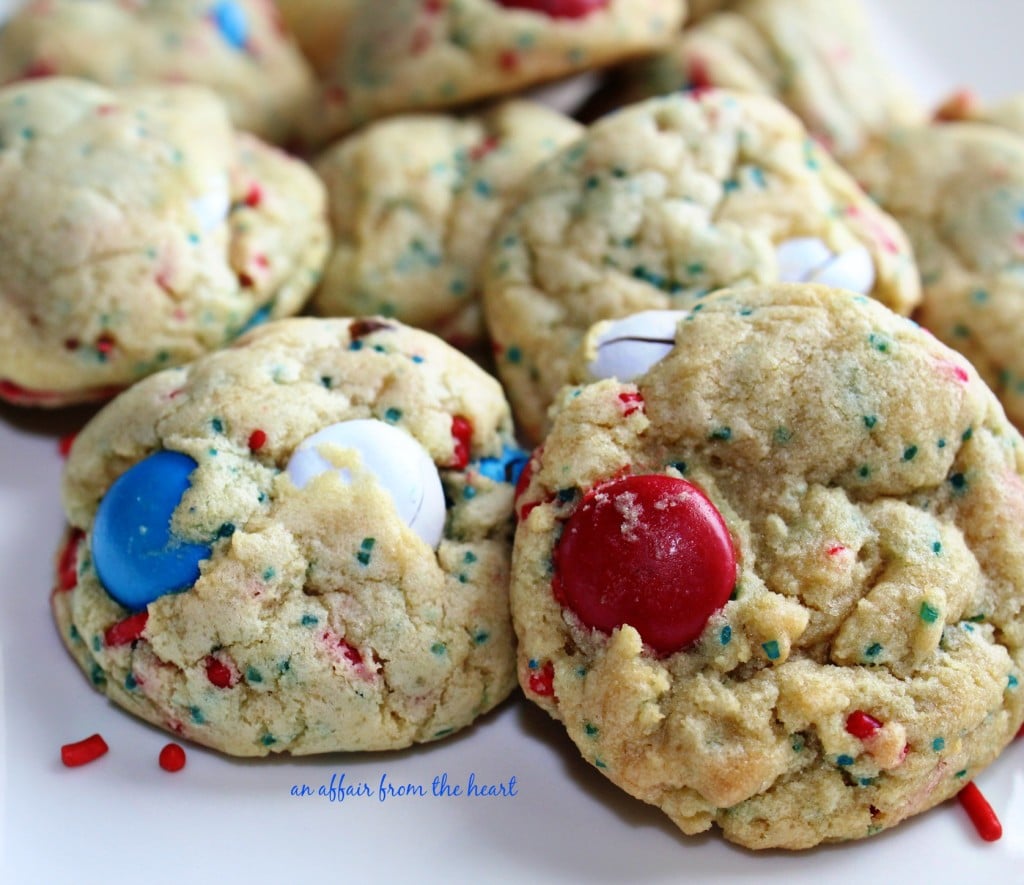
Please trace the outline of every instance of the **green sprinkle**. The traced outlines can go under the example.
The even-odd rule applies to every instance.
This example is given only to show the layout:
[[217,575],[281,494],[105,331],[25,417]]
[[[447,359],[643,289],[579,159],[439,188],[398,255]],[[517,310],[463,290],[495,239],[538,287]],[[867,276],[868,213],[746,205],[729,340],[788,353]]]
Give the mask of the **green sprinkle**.
[[870,474],[870,467],[866,464],[860,466],[858,470],[858,476],[862,478],[867,478]]
[[936,554],[940,554],[942,549],[942,545],[940,541],[935,541],[932,545],[932,551]]
[[454,731],[454,727],[447,727],[435,732],[433,737],[438,738],[446,736],[450,734]]
[[190,717],[193,723],[201,725],[206,723],[205,717],[200,707],[192,706],[189,711]]
[[138,684],[136,679],[133,673],[129,672],[125,678],[124,685],[125,689],[130,691],[136,689]]
[[357,560],[363,565],[367,565],[369,563],[371,556],[371,552],[375,544],[375,538],[371,537],[367,537],[362,540],[359,551],[356,556]]
[[732,630],[730,625],[724,625],[719,634],[720,644],[724,646],[728,644],[731,640]]
[[476,645],[481,645],[488,641],[490,635],[488,631],[484,630],[479,630],[473,635],[473,640]]
[[875,427],[877,423],[877,416],[873,415],[863,415],[863,422],[866,428],[871,429]]
[[385,421],[393,424],[399,421],[402,416],[402,411],[395,407],[389,407],[384,414]]
[[804,748],[805,743],[802,735],[797,734],[792,736],[791,745],[792,749],[796,752],[802,752]]
[[282,675],[286,673],[290,670],[290,658],[281,661],[278,665],[278,673]]
[[222,433],[224,426],[222,420],[218,418],[214,418],[210,421],[212,430],[216,433]]
[[780,426],[775,429],[773,436],[773,440],[775,444],[784,445],[791,441],[793,435],[791,430],[785,427]]
[[441,642],[436,642],[431,646],[430,651],[435,655],[440,656],[445,654],[447,650],[446,645]]
[[318,617],[310,614],[304,614],[302,617],[300,622],[302,626],[308,627],[317,625],[319,621]]
[[938,618],[939,614],[938,610],[926,601],[921,603],[919,611],[919,616],[921,620],[927,623],[934,623]]
[[217,538],[224,538],[231,537],[236,530],[236,526],[233,523],[225,522],[217,529]]
[[969,427],[962,433],[961,439],[964,443],[965,442],[969,441],[973,435],[973,428]]
[[477,561],[477,555],[471,551],[467,551],[464,555],[463,562],[469,564]]
[[908,461],[912,460],[916,455],[918,451],[918,447],[915,445],[911,445],[906,448],[903,453],[902,457],[903,461]]
[[245,677],[247,682],[252,683],[262,683],[263,679],[261,674],[258,670],[251,666],[247,667]]
[[960,771],[956,772],[954,776],[957,778],[963,778],[967,773],[967,769],[961,769]]
[[933,739],[932,744],[931,744],[933,751],[938,752],[945,748],[945,739],[941,737],[937,737]]
[[967,485],[965,476],[961,473],[954,473],[948,479],[955,492],[961,492]]
[[868,340],[871,346],[877,351],[883,353],[888,353],[892,346],[892,340],[887,336],[880,333],[869,333]]
[[778,641],[772,640],[761,645],[770,660],[775,660],[779,658],[780,652]]
[[263,746],[268,747],[276,743],[277,739],[271,734],[267,733],[260,738],[260,742]]
[[730,440],[732,435],[731,428],[727,426],[723,426],[712,431],[709,439],[721,441],[726,441]]
[[97,652],[101,651],[103,643],[101,637],[98,635],[94,635],[91,643],[93,651]]
[[870,658],[876,657],[882,651],[883,647],[880,643],[875,642],[866,648],[864,652],[865,657]]
[[602,769],[608,768],[606,764],[600,757],[596,757],[594,763],[597,768]]
[[587,722],[584,727],[585,734],[589,737],[595,737],[599,732],[598,727],[591,723]]
[[90,675],[91,682],[95,686],[103,686],[106,682],[106,675],[98,663],[94,663],[91,670]]

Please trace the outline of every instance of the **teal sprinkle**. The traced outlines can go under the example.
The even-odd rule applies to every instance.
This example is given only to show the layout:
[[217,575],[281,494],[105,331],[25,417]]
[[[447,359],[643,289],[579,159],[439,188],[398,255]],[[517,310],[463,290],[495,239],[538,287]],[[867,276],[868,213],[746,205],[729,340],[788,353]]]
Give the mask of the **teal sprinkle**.
[[279,674],[283,674],[287,673],[290,669],[290,658],[281,661],[278,665],[278,670]]
[[246,670],[245,678],[248,683],[262,683],[263,679],[261,674],[258,670],[251,666],[248,666]]
[[430,646],[430,650],[434,655],[439,656],[443,655],[447,652],[447,648],[444,642],[436,642]]
[[522,356],[521,350],[516,346],[507,347],[505,354],[507,361],[514,364],[518,364],[521,362]]
[[859,786],[869,786],[876,782],[874,778],[867,777],[863,777],[858,780]]
[[211,447],[207,449],[209,456],[214,456],[214,457],[218,455],[218,450],[215,448]]
[[454,727],[447,727],[435,732],[434,735],[435,738],[440,738],[448,735],[454,732]]
[[955,324],[952,329],[952,336],[958,338],[966,338],[970,337],[970,328],[962,324]]
[[35,136],[34,130],[30,127],[24,127],[21,131],[21,136],[26,140],[32,140]]
[[778,641],[772,640],[761,645],[770,660],[775,660],[779,658],[780,652]]
[[750,176],[757,185],[763,189],[766,185],[766,181],[764,171],[759,167],[755,166],[750,169]]
[[784,445],[791,441],[793,435],[791,430],[781,426],[776,428],[773,434],[773,441],[779,445]]
[[725,625],[721,630],[719,636],[720,644],[724,646],[730,643],[732,634],[732,630],[730,625]]
[[218,529],[216,534],[217,538],[225,538],[230,537],[235,533],[236,527],[233,523],[225,522]]
[[596,757],[594,763],[597,768],[602,769],[606,769],[607,767],[606,763],[599,757]]
[[587,722],[584,727],[585,734],[589,737],[596,737],[599,732],[598,727],[591,723]]
[[937,448],[942,449],[946,447],[946,440],[942,438],[940,438],[937,442]]
[[879,352],[887,354],[890,350],[893,342],[886,336],[880,333],[870,333],[868,337],[868,341],[873,348]]
[[624,168],[620,167],[614,167],[612,170],[613,177],[618,178],[623,178],[627,177],[628,173]]
[[919,616],[921,620],[927,623],[933,623],[938,619],[939,613],[938,609],[935,608],[925,601],[921,603],[919,611]]
[[365,566],[369,564],[371,558],[371,554],[366,551],[359,551],[356,555],[357,560],[361,565]]
[[963,769],[957,772],[953,775],[957,778],[963,778],[967,773],[967,769]]
[[223,433],[223,423],[221,419],[217,418],[213,418],[210,423],[212,430],[216,433]]
[[687,471],[688,467],[687,463],[684,461],[674,461],[676,462],[671,462],[670,466],[676,469],[680,474],[685,475]]
[[1007,684],[1007,688],[1011,690],[1016,688],[1020,683],[1015,675],[1011,674],[1008,678]]
[[913,460],[916,455],[918,451],[918,447],[915,445],[911,445],[906,448],[903,453],[902,460],[907,461]]
[[260,738],[260,742],[263,746],[268,747],[276,743],[277,739],[271,734],[267,733]]
[[731,439],[732,432],[730,427],[725,426],[723,427],[717,428],[710,433],[710,440],[727,441]]
[[464,555],[463,562],[469,564],[477,561],[477,555],[471,551],[467,551]]
[[205,724],[206,720],[202,710],[198,707],[192,706],[189,711],[192,722],[200,725]]
[[320,376],[320,383],[325,389],[329,390],[333,388],[334,381],[331,377],[327,376]]
[[973,435],[973,427],[968,427],[963,433],[961,437],[961,441],[965,442],[969,441]]
[[490,183],[482,179],[478,179],[474,183],[473,189],[476,194],[482,197],[489,198],[493,192]]
[[367,537],[362,540],[360,546],[361,550],[369,552],[374,548],[375,544],[375,537]]
[[858,470],[858,474],[860,478],[865,478],[869,477],[870,473],[870,469],[868,465],[861,465]]
[[727,193],[737,190],[739,187],[739,181],[735,178],[730,178],[723,182],[723,190]]
[[200,237],[194,233],[189,233],[188,238],[189,242],[193,244],[198,244],[200,241]]
[[587,674],[587,668],[584,666],[580,666],[575,669],[575,675],[579,678],[584,678]]
[[362,349],[364,345],[364,341],[358,339],[350,342],[348,350],[353,351],[358,351]]
[[90,677],[91,681],[94,686],[103,686],[106,682],[106,675],[98,664],[94,663],[91,670]]
[[989,299],[989,293],[983,289],[977,289],[971,293],[971,300],[976,303],[983,303]]
[[129,672],[125,677],[124,686],[126,690],[131,691],[136,689],[138,684],[136,679],[133,674],[134,673]]
[[463,491],[463,496],[467,499],[471,499],[476,496],[477,492],[476,488],[472,486],[466,486]]
[[879,655],[883,648],[881,644],[876,642],[866,648],[864,654],[866,658],[874,658]]
[[102,647],[102,638],[98,635],[94,635],[91,643],[93,651],[97,652],[101,651]]
[[863,421],[864,425],[867,429],[871,429],[875,427],[877,423],[877,416],[873,415],[863,415]]
[[535,670],[539,669],[540,665],[538,660],[530,658],[528,662],[528,668],[531,670]]
[[798,734],[792,736],[791,745],[792,749],[796,752],[802,752],[804,748],[805,744],[803,737]]
[[945,748],[945,739],[941,737],[937,737],[933,739],[932,744],[931,744],[933,751],[938,752]]
[[840,754],[836,759],[836,764],[840,766],[849,766],[853,764],[855,760],[851,756],[844,754]]
[[476,645],[481,645],[485,643],[489,640],[490,636],[489,632],[485,630],[479,630],[473,635],[473,640]]
[[589,190],[593,190],[599,186],[599,178],[595,175],[591,175],[586,179],[585,183],[585,187]]
[[402,411],[395,407],[389,407],[384,414],[385,421],[393,424],[399,421],[402,416]]
[[464,584],[468,583],[468,576],[464,573],[459,573],[457,578],[460,583]]
[[964,490],[966,486],[966,479],[962,473],[956,473],[950,476],[949,481],[955,492],[960,492]]
[[941,553],[942,547],[941,542],[937,541],[932,544],[932,551],[936,554]]
[[302,617],[300,622],[302,626],[310,627],[315,626],[319,623],[319,619],[315,616],[310,614],[304,614]]
[[272,567],[268,567],[262,574],[262,580],[267,581],[272,580],[276,575],[276,570]]
[[[73,641],[79,641],[81,637],[79,632],[76,626],[72,624],[69,629],[69,638]],[[100,649],[93,649],[98,651]]]

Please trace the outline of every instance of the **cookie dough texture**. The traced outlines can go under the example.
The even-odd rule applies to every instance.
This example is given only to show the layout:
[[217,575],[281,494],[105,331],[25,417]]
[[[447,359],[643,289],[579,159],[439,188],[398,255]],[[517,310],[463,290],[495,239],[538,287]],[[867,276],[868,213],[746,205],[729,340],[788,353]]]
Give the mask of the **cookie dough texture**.
[[898,227],[809,136],[795,116],[770,97],[713,90],[650,99],[594,123],[585,136],[533,171],[520,199],[496,230],[483,272],[485,318],[494,342],[498,369],[524,434],[538,441],[544,433],[545,411],[565,379],[570,357],[592,323],[644,310],[695,306],[708,292],[732,284],[778,280],[777,245],[792,238],[817,237],[835,254],[862,247],[868,250],[876,271],[872,296],[900,312],[909,312],[919,299],[919,283],[909,244]]
[[154,0],[144,3],[125,3],[114,0],[29,0],[0,30],[0,84],[28,77],[56,75],[85,78],[113,88],[156,83],[198,83],[214,90],[226,101],[234,124],[280,144],[291,138],[314,87],[313,73],[297,47],[282,33],[273,4],[259,0]]
[[553,109],[527,101],[508,101],[482,114],[461,118],[443,114],[402,115],[378,122],[340,142],[319,158],[315,168],[327,186],[334,245],[312,307],[324,315],[385,314],[436,333],[463,348],[481,343],[485,336],[479,298],[479,269],[489,236],[532,168],[583,133],[581,125]]
[[[788,285],[727,290],[709,297],[702,310],[678,324],[674,350],[631,385],[609,380],[567,390],[517,507],[528,514],[516,531],[511,596],[521,682],[527,695],[562,723],[584,757],[625,791],[661,808],[688,835],[716,825],[728,839],[752,848],[806,848],[822,842],[866,837],[953,796],[1012,740],[1024,717],[1024,594],[1024,542],[1024,447],[993,396],[966,361],[911,323],[866,298],[814,286]],[[553,555],[561,527],[589,488],[623,473],[681,475],[702,488],[725,518],[737,552],[737,590],[692,646],[659,658],[628,623],[609,634],[585,629],[552,595]],[[879,728],[861,740],[846,728],[856,711],[875,717]],[[553,694],[544,690],[544,671],[553,676]]]
[[310,168],[249,135],[234,132],[220,100],[200,86],[148,87],[115,91],[81,80],[47,78],[0,89],[0,373],[6,398],[53,406],[100,397],[158,369],[189,360],[237,335],[248,323],[298,312],[316,284],[327,253],[329,235],[324,188]]
[[[466,725],[504,699],[516,684],[507,594],[513,489],[480,473],[480,458],[498,457],[512,440],[509,411],[497,382],[465,357],[426,332],[376,320],[294,318],[256,328],[231,347],[148,378],[109,404],[78,436],[66,466],[62,492],[69,525],[85,535],[78,548],[76,586],[53,596],[61,637],[95,686],[135,715],[210,747],[240,756],[396,748],[440,738]],[[95,508],[113,481],[127,468],[161,448],[186,453],[199,464],[172,522],[181,537],[214,545],[193,588],[152,602],[141,638],[130,644],[110,645],[105,632],[129,615],[102,588],[88,553]],[[350,486],[328,474],[297,490],[283,468],[302,439],[334,422],[372,417],[405,429],[424,446],[438,466],[450,505],[443,538],[435,551],[401,521],[389,496],[371,475],[354,470]],[[470,426],[468,464],[451,429],[457,415]],[[206,672],[212,659],[230,670],[231,685],[215,686]],[[266,439],[255,451],[249,441],[257,428]]]
[[1024,213],[1024,138],[1014,132],[981,123],[953,122],[896,131],[849,161],[851,170],[878,201],[899,220],[913,244],[923,283],[923,299],[918,315],[920,322],[942,340],[968,357],[999,397],[1008,415],[1020,427],[1024,427],[1024,280],[1021,276],[1022,236]]
[[439,4],[417,0],[391,0],[387,3],[360,0],[346,30],[344,48],[328,78],[312,115],[309,138],[321,142],[377,117],[404,111],[442,109],[515,92],[525,87],[605,66],[667,45],[680,26],[686,9],[682,0],[610,0],[606,6],[579,18],[557,18],[529,9],[508,8],[493,0],[456,0]]
[[858,0],[741,0],[678,34],[672,47],[623,67],[595,103],[601,110],[686,88],[727,88],[774,96],[800,117],[810,132],[838,157],[845,156],[892,127],[924,122],[925,110],[894,73],[874,44],[867,18]]

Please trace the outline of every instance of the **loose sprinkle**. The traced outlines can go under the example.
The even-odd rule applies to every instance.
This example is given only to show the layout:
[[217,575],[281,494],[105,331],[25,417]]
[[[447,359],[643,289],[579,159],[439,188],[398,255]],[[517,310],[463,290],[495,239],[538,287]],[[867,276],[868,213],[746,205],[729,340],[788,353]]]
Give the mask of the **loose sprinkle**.
[[63,764],[67,767],[77,767],[94,761],[108,752],[109,748],[107,744],[100,734],[96,733],[82,740],[61,746],[61,757]]
[[186,761],[186,757],[185,750],[179,745],[175,743],[169,743],[161,749],[158,759],[160,767],[167,772],[177,772],[184,768]]
[[991,806],[977,787],[973,782],[969,782],[957,795],[958,800],[967,813],[982,839],[990,842],[999,840],[1002,835],[1002,825]]

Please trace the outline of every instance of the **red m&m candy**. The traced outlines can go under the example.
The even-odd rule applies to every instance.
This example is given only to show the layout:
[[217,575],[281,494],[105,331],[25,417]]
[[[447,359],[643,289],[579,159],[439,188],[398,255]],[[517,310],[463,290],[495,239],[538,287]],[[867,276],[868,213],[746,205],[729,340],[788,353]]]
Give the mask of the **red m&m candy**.
[[637,630],[644,642],[660,654],[671,654],[697,639],[710,617],[727,603],[736,581],[736,556],[728,529],[717,508],[698,487],[683,479],[660,474],[628,475],[592,488],[568,520],[554,552],[554,592],[559,602],[573,611],[586,626],[608,632],[627,623]]
[[605,8],[610,0],[498,0],[499,5],[508,8],[526,9],[545,14],[553,18],[579,18],[584,17],[595,11]]

